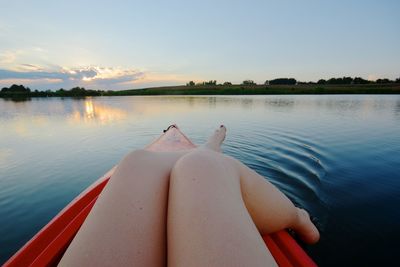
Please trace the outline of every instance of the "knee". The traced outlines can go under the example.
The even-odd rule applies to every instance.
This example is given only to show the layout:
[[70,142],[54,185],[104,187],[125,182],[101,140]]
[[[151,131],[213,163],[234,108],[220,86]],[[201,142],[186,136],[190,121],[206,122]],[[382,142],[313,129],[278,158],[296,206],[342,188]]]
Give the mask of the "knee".
[[177,161],[172,169],[171,173],[170,178],[173,182],[185,180],[192,180],[201,179],[202,181],[211,180],[215,181],[219,179],[223,179],[225,177],[234,177],[238,176],[235,170],[229,160],[224,157],[219,153],[206,150],[196,150],[196,151],[189,153],[182,157]]
[[180,158],[175,164],[172,170],[172,171],[171,175],[184,174],[196,173],[199,170],[203,170],[208,167],[214,163],[210,158],[210,156],[206,153],[202,151],[196,151],[187,154]]
[[145,175],[145,173],[148,173],[147,170],[151,170],[155,168],[151,164],[155,161],[152,157],[151,152],[141,149],[130,152],[124,157],[119,163],[112,176],[113,181],[114,180],[131,181],[132,179],[141,175]]
[[139,149],[131,152],[124,157],[120,162],[117,169],[131,169],[134,167],[140,166],[148,160],[150,152],[143,149]]
[[146,158],[150,152],[143,149],[137,149],[139,150],[135,150],[126,155],[121,162],[125,162],[126,161],[130,162],[140,160]]

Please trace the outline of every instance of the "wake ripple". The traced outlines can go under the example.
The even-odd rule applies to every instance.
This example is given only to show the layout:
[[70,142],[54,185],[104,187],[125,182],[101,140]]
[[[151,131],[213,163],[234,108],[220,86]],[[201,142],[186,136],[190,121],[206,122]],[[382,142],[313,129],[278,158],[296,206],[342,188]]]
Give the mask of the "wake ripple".
[[320,213],[315,210],[320,208],[323,197],[321,187],[321,183],[327,173],[324,163],[325,159],[322,146],[315,141],[301,135],[301,133],[292,133],[281,131],[278,129],[262,129],[264,130],[251,133],[250,141],[248,133],[243,133],[231,136],[230,141],[226,145],[225,151],[229,154],[239,159],[251,168],[267,178],[271,182],[286,194],[295,204],[315,213]]

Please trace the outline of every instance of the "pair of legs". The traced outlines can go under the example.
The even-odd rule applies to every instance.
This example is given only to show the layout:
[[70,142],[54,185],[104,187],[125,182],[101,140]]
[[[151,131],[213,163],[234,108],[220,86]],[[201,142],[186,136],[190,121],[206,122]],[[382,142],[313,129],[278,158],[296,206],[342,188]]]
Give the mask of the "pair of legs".
[[132,152],[121,162],[84,223],[60,262],[61,266],[115,266],[119,265],[156,266],[168,265],[175,266],[266,266],[275,264],[260,235],[266,234],[286,228],[293,228],[307,243],[315,243],[319,238],[319,233],[310,220],[306,212],[297,208],[277,189],[262,177],[238,161],[220,153],[220,145],[225,137],[226,127],[221,127],[214,133],[203,147],[181,152],[152,152],[141,150]]

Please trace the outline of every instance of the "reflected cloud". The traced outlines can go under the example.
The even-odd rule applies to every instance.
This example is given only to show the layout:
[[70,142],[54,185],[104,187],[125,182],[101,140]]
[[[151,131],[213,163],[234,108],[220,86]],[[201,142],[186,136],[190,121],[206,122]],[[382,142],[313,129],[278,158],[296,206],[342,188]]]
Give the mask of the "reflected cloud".
[[38,134],[38,129],[45,129],[45,127],[47,127],[49,122],[47,117],[43,116],[34,116],[30,117],[26,117],[24,118],[18,117],[14,120],[12,120],[9,128],[7,129],[17,136],[24,138],[32,137]]
[[70,116],[69,121],[73,123],[82,122],[86,123],[91,122],[97,122],[102,124],[106,124],[112,122],[121,120],[127,117],[127,112],[123,110],[113,107],[111,107],[93,102],[92,98],[84,101],[84,108],[75,108]]
[[0,149],[0,166],[6,166],[9,159],[12,155],[13,151],[11,149],[7,148]]
[[23,122],[19,121],[17,121],[16,125],[15,123],[15,127],[14,129],[16,134],[20,136],[21,137],[28,137],[29,135],[29,131],[27,127]]
[[94,118],[94,113],[93,102],[91,101],[85,101],[85,106],[86,116],[89,120],[90,119]]

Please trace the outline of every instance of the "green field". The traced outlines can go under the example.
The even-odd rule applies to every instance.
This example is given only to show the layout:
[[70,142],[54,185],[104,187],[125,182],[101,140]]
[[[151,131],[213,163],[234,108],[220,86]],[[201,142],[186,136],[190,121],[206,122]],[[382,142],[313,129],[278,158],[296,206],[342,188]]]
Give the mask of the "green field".
[[400,83],[391,83],[389,84],[377,84],[355,85],[321,85],[311,84],[289,85],[247,85],[213,85],[179,86],[157,87],[152,88],[107,92],[104,95],[264,95],[287,94],[400,94]]

